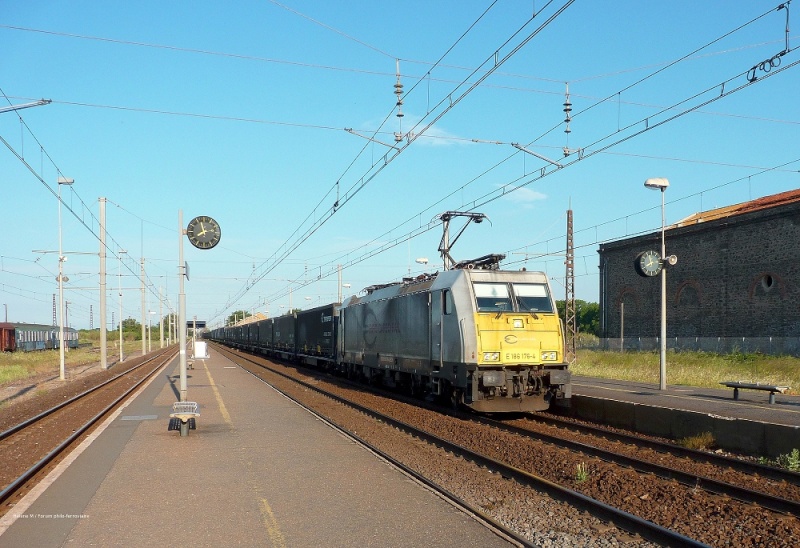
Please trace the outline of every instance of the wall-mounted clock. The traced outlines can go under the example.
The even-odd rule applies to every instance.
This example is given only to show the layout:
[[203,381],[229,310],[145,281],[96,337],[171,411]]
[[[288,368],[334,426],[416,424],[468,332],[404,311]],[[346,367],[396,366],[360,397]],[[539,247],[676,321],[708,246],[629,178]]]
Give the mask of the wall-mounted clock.
[[211,249],[219,243],[221,236],[221,230],[219,225],[213,218],[206,216],[198,216],[191,220],[188,225],[186,231],[187,236],[191,244],[199,249]]
[[660,255],[656,251],[648,250],[639,254],[635,262],[636,269],[639,274],[646,277],[650,277],[658,275],[661,272],[663,265]]

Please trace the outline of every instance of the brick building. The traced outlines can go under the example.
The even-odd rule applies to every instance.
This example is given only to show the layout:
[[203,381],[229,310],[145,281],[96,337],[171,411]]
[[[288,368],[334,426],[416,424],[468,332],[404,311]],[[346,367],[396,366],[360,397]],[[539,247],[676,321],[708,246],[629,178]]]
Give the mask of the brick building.
[[[677,264],[667,268],[667,344],[669,348],[702,350],[716,352],[740,351],[800,355],[800,189],[697,214],[666,228],[666,254],[678,256]],[[603,244],[599,248],[601,336],[605,348],[657,349],[660,331],[661,275],[648,278],[640,276],[634,266],[637,255],[646,250],[660,252],[661,230],[654,233]]]

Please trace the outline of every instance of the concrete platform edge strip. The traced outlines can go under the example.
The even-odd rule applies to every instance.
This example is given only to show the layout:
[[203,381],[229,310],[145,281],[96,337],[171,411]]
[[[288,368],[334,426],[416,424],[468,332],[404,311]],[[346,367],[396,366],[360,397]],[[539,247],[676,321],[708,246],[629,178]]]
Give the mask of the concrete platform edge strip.
[[[146,382],[123,404],[118,408],[90,434],[68,455],[38,484],[14,505],[13,509],[0,518],[0,537],[15,522],[18,517],[25,514],[30,507],[46,489],[56,481],[69,467],[123,412],[159,375],[155,374]],[[171,364],[171,360],[161,368],[159,372]]]
[[761,456],[776,457],[800,447],[800,427],[758,422],[750,420],[718,416],[710,414],[664,407],[649,406],[645,404],[582,396],[573,400],[570,416],[586,420],[605,423],[611,426],[676,440],[708,432],[714,436],[717,446],[725,450]]

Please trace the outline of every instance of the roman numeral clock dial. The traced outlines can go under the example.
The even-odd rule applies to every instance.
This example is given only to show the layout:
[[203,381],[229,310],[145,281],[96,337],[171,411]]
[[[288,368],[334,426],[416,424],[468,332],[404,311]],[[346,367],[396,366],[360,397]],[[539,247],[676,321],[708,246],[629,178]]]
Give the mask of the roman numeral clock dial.
[[635,264],[637,270],[640,275],[646,277],[652,277],[658,275],[661,271],[663,267],[662,259],[657,251],[648,250],[639,254],[636,259]]
[[188,225],[186,231],[187,236],[191,244],[198,249],[210,249],[216,246],[219,242],[221,238],[221,230],[219,225],[213,218],[206,216],[198,216],[191,220]]

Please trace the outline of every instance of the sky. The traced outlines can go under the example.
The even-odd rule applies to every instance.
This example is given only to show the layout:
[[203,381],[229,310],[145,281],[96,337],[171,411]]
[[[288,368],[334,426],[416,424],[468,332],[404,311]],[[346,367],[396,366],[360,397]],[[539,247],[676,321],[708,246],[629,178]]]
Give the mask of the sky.
[[[120,317],[142,320],[141,263],[145,264],[145,316],[154,322],[178,306],[180,228],[197,215],[213,216],[223,230],[217,248],[196,250],[183,238],[188,316],[217,327],[236,309],[275,315],[337,301],[340,288],[345,298],[370,286],[443,269],[438,249],[444,230],[438,215],[447,211],[483,213],[489,222],[469,224],[451,248],[456,261],[504,253],[503,269],[545,271],[557,299],[564,299],[567,211],[572,209],[575,247],[575,297],[597,303],[599,244],[661,229],[661,195],[643,185],[646,178],[667,177],[665,213],[667,225],[698,212],[800,188],[800,37],[796,30],[800,4],[763,0],[648,1],[410,0],[404,2],[291,0],[193,1],[0,1],[0,109],[47,99],[48,104],[0,113],[0,222],[4,228],[0,252],[0,320],[52,324],[61,233],[70,327],[99,327],[100,198],[106,199],[108,328],[115,328]],[[464,216],[451,221],[451,239],[464,225]],[[71,186],[57,184],[59,176],[75,180]]]

